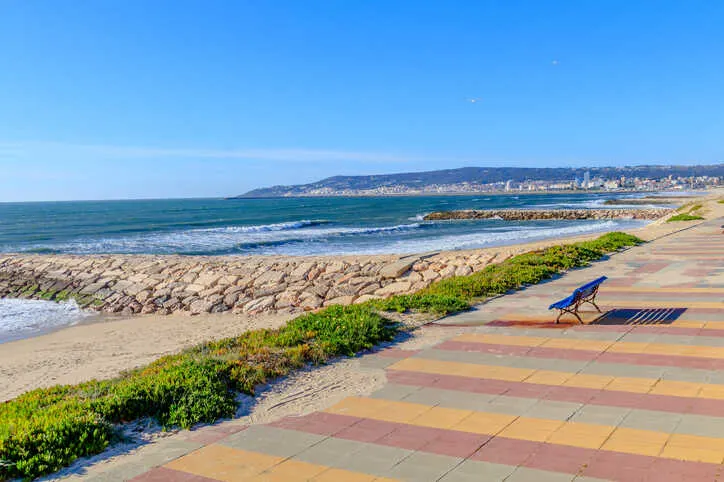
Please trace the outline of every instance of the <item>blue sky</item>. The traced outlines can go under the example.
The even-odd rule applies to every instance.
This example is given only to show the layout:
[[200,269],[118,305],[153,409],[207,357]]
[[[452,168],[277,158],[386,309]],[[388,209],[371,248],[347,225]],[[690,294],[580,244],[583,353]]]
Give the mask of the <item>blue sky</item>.
[[67,0],[0,0],[0,201],[233,195],[260,186],[312,181],[329,175],[409,171],[477,165],[561,166],[717,162],[723,159],[724,107],[724,2],[712,1],[434,1],[264,1],[106,0],[89,3]]

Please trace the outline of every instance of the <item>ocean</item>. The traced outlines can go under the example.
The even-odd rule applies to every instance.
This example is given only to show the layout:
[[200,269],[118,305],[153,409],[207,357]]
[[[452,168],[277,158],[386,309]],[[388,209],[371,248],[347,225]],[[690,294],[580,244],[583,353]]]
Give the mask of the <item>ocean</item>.
[[[0,203],[0,253],[58,253],[91,254],[116,253],[204,255],[308,255],[406,253],[478,248],[532,241],[555,237],[639,227],[644,222],[621,220],[582,221],[537,221],[515,222],[496,220],[426,222],[421,219],[426,214],[437,210],[520,208],[588,208],[601,207],[610,194],[492,195],[405,197],[247,199],[228,200],[220,199],[152,200],[37,203]],[[72,304],[22,300],[0,300],[0,343],[36,335],[86,320],[88,315]]]
[[427,222],[421,220],[426,213],[440,210],[518,208],[572,208],[601,207],[610,194],[585,194],[578,194],[333,198],[140,200],[42,203],[0,203],[0,252],[97,254],[104,253],[208,255],[300,255],[404,253],[466,249],[531,241],[553,237],[636,227],[642,223],[623,220],[609,221],[538,221],[516,222],[497,220]]

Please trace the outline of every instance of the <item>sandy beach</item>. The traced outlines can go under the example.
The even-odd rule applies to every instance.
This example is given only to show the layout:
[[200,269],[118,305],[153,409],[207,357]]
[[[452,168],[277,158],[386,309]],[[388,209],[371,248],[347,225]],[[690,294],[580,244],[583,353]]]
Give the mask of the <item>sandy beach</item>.
[[[11,399],[31,389],[59,384],[68,384],[111,377],[123,371],[146,364],[164,355],[170,354],[204,341],[237,335],[247,330],[278,327],[299,313],[267,313],[254,315],[227,312],[222,314],[182,315],[139,315],[115,318],[101,318],[99,322],[77,325],[44,335],[0,345],[0,401]],[[486,256],[501,260],[520,253],[562,243],[597,238],[601,233],[568,238],[550,239],[545,241],[478,250],[449,252],[444,254],[464,259],[473,256]],[[665,223],[663,219],[629,232],[647,240],[652,240],[695,223]],[[714,214],[724,212],[724,205],[709,201],[704,208]]]

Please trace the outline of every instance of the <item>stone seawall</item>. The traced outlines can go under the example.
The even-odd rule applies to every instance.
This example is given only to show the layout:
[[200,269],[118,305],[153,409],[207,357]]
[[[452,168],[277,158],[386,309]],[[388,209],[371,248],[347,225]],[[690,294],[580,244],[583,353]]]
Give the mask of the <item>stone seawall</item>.
[[346,305],[397,294],[410,293],[423,288],[438,279],[479,271],[489,264],[507,258],[512,254],[477,251],[435,253],[407,257],[393,256],[290,257],[205,257],[110,255],[88,256],[58,255],[0,255],[0,297],[57,300],[76,299],[81,306],[103,312],[127,315],[224,312],[247,313],[252,314],[269,311],[303,312],[334,304]]
[[424,220],[455,220],[480,219],[525,220],[582,220],[617,219],[655,220],[672,213],[674,209],[664,208],[655,208],[651,209],[555,209],[545,210],[523,209],[481,210],[468,210],[433,212],[425,216]]

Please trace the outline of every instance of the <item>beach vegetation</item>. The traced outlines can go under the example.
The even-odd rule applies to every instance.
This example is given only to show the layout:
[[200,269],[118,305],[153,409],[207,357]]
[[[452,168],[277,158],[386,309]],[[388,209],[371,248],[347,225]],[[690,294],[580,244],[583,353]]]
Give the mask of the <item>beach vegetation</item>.
[[667,221],[668,222],[691,221],[699,220],[703,220],[704,218],[702,216],[689,214],[687,213],[681,213],[670,217]]
[[385,313],[415,311],[429,313],[439,316],[467,309],[471,303],[530,285],[572,268],[582,267],[612,252],[641,243],[640,239],[624,233],[609,233],[594,240],[553,247],[516,256],[471,275],[442,280],[415,294],[397,296],[350,306],[332,306],[293,319],[281,328],[249,331],[236,337],[201,344],[174,355],[165,356],[146,366],[125,373],[113,379],[37,389],[0,405],[0,479],[32,478],[51,473],[69,465],[79,458],[99,453],[119,439],[118,425],[146,417],[153,417],[163,426],[188,428],[199,423],[209,423],[234,414],[237,408],[236,395],[239,391],[253,396],[256,386],[310,364],[320,364],[338,356],[350,356],[393,338],[401,326]]

